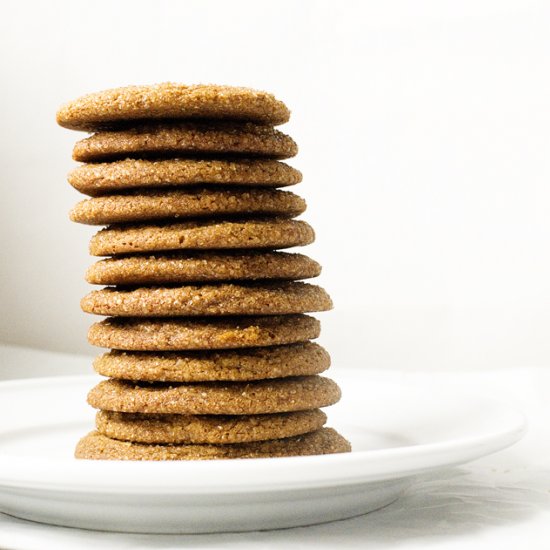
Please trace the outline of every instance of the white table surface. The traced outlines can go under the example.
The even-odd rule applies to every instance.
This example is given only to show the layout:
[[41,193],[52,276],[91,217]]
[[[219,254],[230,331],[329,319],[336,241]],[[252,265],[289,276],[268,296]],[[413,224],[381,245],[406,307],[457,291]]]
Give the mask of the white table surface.
[[[212,535],[140,535],[97,532],[43,525],[0,514],[0,550],[37,550],[138,549],[221,548],[260,548],[323,549],[346,548],[411,550],[416,549],[505,549],[547,550],[550,546],[550,369],[525,367],[520,369],[460,372],[405,372],[372,370],[372,376],[387,381],[437,381],[457,388],[491,396],[520,407],[529,418],[529,431],[523,440],[509,449],[466,465],[418,480],[401,499],[382,510],[352,519],[316,526],[275,531]],[[0,379],[85,373],[91,371],[90,358],[4,346],[0,346]],[[338,380],[338,366],[334,366],[331,375]]]

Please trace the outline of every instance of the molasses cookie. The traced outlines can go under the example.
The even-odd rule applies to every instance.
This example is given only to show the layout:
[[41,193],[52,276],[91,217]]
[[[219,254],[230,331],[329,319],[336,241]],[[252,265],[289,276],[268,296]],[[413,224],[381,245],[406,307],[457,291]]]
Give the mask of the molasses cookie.
[[111,195],[93,198],[79,202],[70,212],[70,219],[75,222],[93,225],[158,220],[213,217],[224,215],[276,215],[286,217],[294,217],[305,211],[306,203],[302,198],[290,192],[264,189],[221,189],[195,188],[191,190],[149,191],[136,192],[120,195]]
[[318,320],[306,314],[276,316],[217,318],[216,317],[191,319],[180,318],[172,319],[154,319],[109,318],[91,326],[88,333],[88,340],[90,344],[100,347],[134,351],[164,351],[230,349],[268,346],[295,343],[317,338],[320,333],[320,324]]
[[340,390],[333,380],[316,375],[299,377],[243,382],[205,382],[174,384],[150,383],[109,379],[99,383],[88,393],[88,402],[93,408],[119,412],[157,414],[214,415],[244,415],[263,414],[309,410],[329,406],[340,400]]
[[149,352],[134,352],[113,350],[96,358],[93,365],[96,372],[104,376],[113,378],[140,381],[178,382],[217,381],[243,381],[318,374],[328,369],[330,365],[330,357],[324,348],[313,342],[306,342],[287,345],[233,350],[172,352],[157,353]]
[[191,253],[185,252],[167,253],[103,259],[90,266],[85,274],[88,283],[102,285],[146,285],[203,282],[273,279],[286,280],[297,280],[317,277],[321,271],[321,267],[317,262],[302,254],[279,252],[245,252],[239,251],[213,252],[208,251]]
[[69,129],[89,131],[120,126],[145,120],[188,119],[216,119],[246,121],[267,125],[277,125],[288,121],[290,112],[284,104],[269,93],[248,88],[216,85],[187,85],[175,83],[163,83],[154,85],[122,87],[89,94],[65,104],[58,110],[56,118],[59,125]]
[[71,171],[68,176],[69,183],[80,192],[92,196],[117,193],[121,191],[139,188],[157,188],[188,186],[200,184],[275,187],[282,187],[299,183],[302,179],[301,173],[283,162],[261,159],[254,160],[246,159],[221,160],[207,159],[176,159],[154,160],[127,159],[108,163],[84,164]]
[[321,410],[316,410],[256,415],[196,415],[124,413],[108,411],[99,411],[96,416],[96,428],[98,432],[108,437],[119,440],[153,444],[229,444],[285,438],[308,433],[319,429],[326,423],[326,416]]
[[332,302],[325,290],[318,286],[299,282],[272,283],[224,284],[192,286],[162,287],[143,287],[135,289],[119,289],[109,288],[93,291],[81,300],[81,307],[84,312],[107,316],[138,317],[156,317],[248,315],[278,315],[324,311],[332,309]]
[[287,135],[269,126],[246,123],[237,123],[219,122],[215,124],[202,122],[166,122],[162,124],[144,124],[124,130],[100,132],[76,143],[73,152],[73,160],[85,162],[94,162],[130,158],[171,157],[201,155],[245,155],[253,157],[258,156],[282,159],[296,155],[298,149],[296,143]]
[[89,434],[79,441],[74,456],[79,459],[112,460],[199,460],[245,458],[260,458],[317,455],[350,452],[352,447],[347,440],[331,428],[324,428],[304,435],[288,438],[257,442],[223,445],[153,445],[127,442],[109,438],[95,431]]
[[315,235],[311,226],[304,221],[274,218],[270,219],[189,221],[180,223],[156,224],[114,225],[101,230],[92,237],[89,248],[91,255],[100,256],[169,250],[226,249],[273,249],[307,245],[314,241]]

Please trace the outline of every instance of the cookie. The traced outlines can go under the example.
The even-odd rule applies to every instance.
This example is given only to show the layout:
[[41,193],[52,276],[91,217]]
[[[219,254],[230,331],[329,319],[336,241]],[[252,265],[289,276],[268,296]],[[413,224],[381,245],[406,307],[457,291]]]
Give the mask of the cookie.
[[256,280],[267,279],[296,280],[317,277],[321,271],[321,266],[309,257],[299,254],[280,252],[240,252],[228,251],[224,253],[212,252],[175,253],[160,255],[137,256],[103,259],[90,266],[86,273],[86,281],[92,284],[109,285],[130,285],[174,283],[211,282],[237,280]]
[[324,428],[304,435],[288,438],[257,442],[222,445],[154,445],[126,442],[109,438],[95,431],[82,438],[76,446],[75,457],[79,459],[112,460],[198,460],[221,459],[282,457],[316,455],[350,452],[352,447],[347,440],[331,428]]
[[153,160],[128,159],[108,163],[84,164],[71,171],[68,176],[69,183],[80,192],[92,196],[117,193],[123,190],[142,188],[156,188],[205,184],[280,187],[297,184],[302,180],[302,174],[297,170],[282,162],[274,160],[264,160],[236,159],[231,160],[179,159]]
[[298,315],[222,318],[172,319],[151,319],[109,318],[91,326],[88,335],[89,343],[96,346],[121,350],[142,351],[163,351],[224,349],[258,347],[302,342],[317,338],[320,333],[320,324],[317,319],[303,314]]
[[107,90],[86,95],[64,105],[58,110],[56,118],[59,125],[69,129],[91,131],[107,128],[111,128],[137,121],[175,119],[217,119],[247,121],[268,125],[277,125],[288,121],[291,113],[284,104],[269,93],[248,88],[216,85],[187,85],[175,83],[163,83],[149,86],[131,86]]
[[315,235],[310,225],[303,221],[274,218],[270,219],[189,221],[180,223],[158,224],[114,225],[100,231],[91,238],[89,249],[91,255],[100,256],[167,250],[200,249],[237,249],[262,248],[273,249],[307,245],[314,241]]
[[96,416],[96,428],[98,432],[110,438],[141,443],[156,444],[229,444],[285,438],[308,433],[322,428],[326,421],[326,416],[321,410],[316,410],[257,415],[200,415],[123,413],[108,411],[99,411]]
[[311,312],[326,311],[332,308],[332,302],[326,291],[319,286],[298,282],[270,283],[226,284],[168,287],[142,287],[135,289],[119,289],[109,288],[93,291],[81,300],[80,304],[83,311],[97,315],[131,317],[156,317],[250,315],[279,315]]
[[328,369],[330,365],[330,355],[320,346],[312,342],[236,350],[171,352],[160,353],[144,352],[126,352],[113,350],[96,358],[93,365],[96,372],[107,377],[129,380],[168,382],[227,381],[243,381],[318,374]]
[[75,222],[93,225],[102,225],[115,223],[136,222],[180,218],[198,218],[206,216],[235,215],[261,215],[270,214],[293,218],[306,210],[306,203],[302,198],[290,192],[264,189],[224,189],[194,188],[192,190],[154,191],[145,191],[120,195],[112,195],[93,198],[79,202],[70,212],[70,219]]
[[204,382],[173,384],[150,383],[109,379],[99,383],[88,393],[88,403],[95,408],[110,411],[155,414],[241,415],[262,414],[308,410],[329,406],[340,400],[340,391],[336,383],[329,379],[316,375],[310,376],[243,382]]
[[269,126],[246,123],[237,123],[219,122],[215,123],[195,122],[166,122],[162,124],[145,124],[125,130],[100,132],[75,144],[73,151],[73,159],[77,161],[94,162],[128,158],[173,157],[195,155],[242,155],[284,159],[295,156],[298,150],[296,143],[287,135]]

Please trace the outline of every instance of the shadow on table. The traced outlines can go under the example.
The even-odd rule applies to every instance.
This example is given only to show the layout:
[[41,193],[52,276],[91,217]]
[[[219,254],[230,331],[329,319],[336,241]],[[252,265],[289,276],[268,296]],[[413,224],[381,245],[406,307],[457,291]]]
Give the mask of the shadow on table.
[[[293,543],[301,548],[316,547],[321,542],[328,547],[357,542],[362,548],[392,546],[417,539],[441,539],[470,534],[487,529],[524,522],[542,510],[550,510],[550,471],[499,471],[489,470],[484,474],[474,474],[464,470],[454,469],[419,481],[411,487],[403,497],[385,508],[369,514],[328,524],[278,531],[251,534],[250,547],[261,541],[285,543],[285,547],[292,547]],[[215,536],[205,536],[204,548],[215,542]],[[200,537],[195,536],[193,542],[198,548],[202,547]],[[227,546],[231,547],[231,535],[227,535]]]
[[[192,548],[300,548],[337,547],[343,545],[381,548],[416,540],[451,539],[455,536],[474,534],[483,530],[524,522],[541,511],[550,509],[550,471],[502,471],[488,470],[484,474],[455,469],[419,481],[411,487],[403,497],[385,508],[369,514],[327,524],[274,531],[209,535],[146,535],[97,532],[52,527],[14,519],[12,525],[41,536],[44,543],[58,543],[59,547],[69,547],[71,543],[83,550],[107,544],[109,548],[155,549]],[[2,530],[2,520],[0,515],[0,533]]]
[[[357,534],[362,532],[366,540],[379,543],[384,542],[393,543],[418,538],[433,538],[474,533],[481,530],[524,522],[542,510],[550,510],[550,471],[528,472],[493,472],[489,475],[476,475],[460,470],[452,470],[419,482],[411,487],[403,497],[386,508],[364,516],[343,521],[338,529],[344,525]],[[340,537],[346,532],[343,528]]]

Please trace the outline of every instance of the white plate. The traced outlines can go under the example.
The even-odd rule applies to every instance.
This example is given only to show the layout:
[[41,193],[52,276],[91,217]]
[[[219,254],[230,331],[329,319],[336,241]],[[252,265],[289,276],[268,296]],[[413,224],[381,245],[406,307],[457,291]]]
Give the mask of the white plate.
[[525,431],[525,420],[521,413],[494,402],[474,396],[457,395],[448,389],[383,383],[367,374],[348,371],[337,376],[344,393],[342,403],[328,410],[329,422],[352,442],[353,453],[307,457],[218,461],[176,462],[127,462],[74,460],[73,453],[76,440],[93,428],[93,412],[85,403],[86,392],[99,380],[94,376],[44,378],[0,383],[0,511],[22,518],[59,525],[114,531],[161,533],[191,533],[256,530],[306,525],[350,517],[379,508],[395,500],[408,485],[414,475],[472,460],[508,446],[518,440]]

